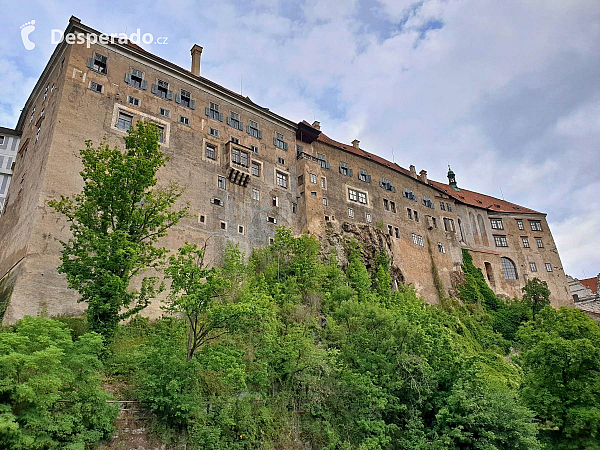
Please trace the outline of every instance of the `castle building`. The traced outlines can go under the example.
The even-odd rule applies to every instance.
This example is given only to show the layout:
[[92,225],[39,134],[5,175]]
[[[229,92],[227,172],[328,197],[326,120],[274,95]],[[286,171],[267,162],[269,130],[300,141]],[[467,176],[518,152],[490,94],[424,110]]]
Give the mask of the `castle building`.
[[[171,159],[159,173],[159,184],[167,185],[174,181],[186,188],[181,202],[189,202],[193,217],[184,219],[162,242],[173,251],[187,241],[203,244],[208,238],[208,262],[219,263],[227,240],[237,244],[248,254],[254,247],[268,245],[281,224],[298,233],[307,232],[319,237],[325,246],[339,245],[345,236],[354,236],[362,242],[366,254],[381,246],[390,254],[395,282],[412,284],[427,301],[436,302],[441,295],[452,295],[461,279],[462,249],[468,249],[496,293],[516,297],[528,279],[537,277],[548,282],[553,306],[573,304],[560,259],[544,213],[463,189],[450,169],[448,184],[429,180],[425,170],[405,169],[361,148],[358,139],[348,146],[322,134],[319,123],[293,122],[199,75],[202,47],[193,46],[191,72],[129,43],[68,44],[63,41],[55,50],[26,103],[15,131],[22,136],[13,170],[17,183],[11,183],[0,225],[0,300],[6,307],[3,324],[12,323],[27,314],[79,314],[84,309],[56,269],[60,262],[61,241],[69,239],[69,228],[64,219],[45,204],[47,200],[79,192],[83,185],[79,152],[86,140],[122,146],[127,130],[140,119],[155,122],[161,130],[161,148]],[[65,33],[100,34],[72,17]],[[161,312],[157,301],[145,311],[151,316]]]
[[15,159],[20,139],[20,135],[14,130],[2,127],[0,127],[0,214],[1,216],[12,176],[12,169]]

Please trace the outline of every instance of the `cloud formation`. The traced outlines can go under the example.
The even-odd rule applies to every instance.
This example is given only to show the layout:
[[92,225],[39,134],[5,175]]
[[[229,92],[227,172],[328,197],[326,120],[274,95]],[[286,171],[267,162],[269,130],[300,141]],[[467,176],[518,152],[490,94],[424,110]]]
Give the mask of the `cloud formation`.
[[[391,159],[393,150],[396,163],[428,170],[430,178],[444,181],[448,162],[453,166],[460,186],[493,195],[546,212],[567,273],[583,279],[600,272],[600,159],[597,154],[600,147],[600,4],[595,0],[422,0],[350,0],[346,1],[316,0],[290,1],[274,0],[199,2],[138,2],[128,12],[99,1],[77,2],[34,1],[13,6],[5,20],[6,30],[0,45],[0,125],[13,127],[31,89],[52,51],[50,28],[65,29],[70,14],[77,15],[86,24],[107,33],[136,30],[168,37],[168,45],[144,45],[146,49],[187,68],[190,64],[189,50],[195,42],[203,46],[202,75],[252,98],[256,102],[294,120],[321,120],[323,132],[346,143],[357,137],[365,149]],[[27,52],[20,42],[19,26],[35,18],[34,50]]]

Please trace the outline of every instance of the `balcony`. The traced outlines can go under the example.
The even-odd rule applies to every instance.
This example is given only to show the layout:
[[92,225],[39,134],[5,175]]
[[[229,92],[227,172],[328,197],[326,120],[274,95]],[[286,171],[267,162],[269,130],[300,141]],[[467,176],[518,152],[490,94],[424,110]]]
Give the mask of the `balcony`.
[[228,178],[230,182],[246,187],[250,180],[250,152],[242,146],[229,141],[225,146],[227,158],[226,169]]

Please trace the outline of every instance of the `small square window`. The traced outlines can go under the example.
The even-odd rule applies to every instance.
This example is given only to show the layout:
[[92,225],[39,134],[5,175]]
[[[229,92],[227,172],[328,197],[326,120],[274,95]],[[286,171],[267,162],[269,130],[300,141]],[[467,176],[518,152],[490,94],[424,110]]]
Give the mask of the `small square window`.
[[243,234],[244,234],[244,227],[241,225],[239,225],[238,228],[238,233]]
[[317,192],[316,191],[312,191],[311,193],[311,197],[315,197],[317,196]]
[[171,112],[170,114],[170,110],[160,107],[159,110],[159,115],[168,118],[170,118]]
[[277,160],[278,164],[283,165],[285,165],[285,159],[281,157],[278,157]]
[[551,272],[553,271],[552,266],[550,263],[545,263],[545,265],[547,272]]
[[537,268],[535,262],[530,262],[529,264],[531,272],[537,272]]
[[190,121],[188,117],[180,116],[179,119],[179,123],[186,126],[190,126]]
[[284,188],[287,189],[288,185],[288,176],[282,172],[276,171],[276,185]]
[[534,238],[536,239],[537,246],[538,248],[542,248],[544,247],[542,239],[538,237]]
[[211,201],[211,203],[217,206],[223,206],[223,203],[220,199],[216,198],[212,198]]
[[530,248],[530,243],[529,245],[528,237],[522,237],[521,240],[522,238],[523,247],[526,248]]
[[328,205],[327,197],[326,199],[325,197],[321,200],[323,201],[323,205],[326,206]]
[[446,251],[444,245],[440,242],[438,242],[438,251],[441,253],[446,253]]
[[98,93],[102,93],[103,91],[103,85],[95,82],[91,80],[90,84],[89,89],[93,91]]
[[164,127],[160,126],[157,126],[158,132],[158,139],[159,143],[163,143],[164,141]]
[[269,245],[272,245],[274,243],[274,239],[273,237],[269,237]]
[[225,221],[221,221],[220,223],[220,227],[222,230],[226,230],[227,228],[227,223]]
[[232,135],[230,141],[234,143],[235,144],[239,144],[239,139],[233,136]]
[[213,136],[218,138],[219,136],[219,130],[211,127],[210,129],[209,127],[209,135]]
[[198,222],[201,223],[205,223],[206,220],[205,215],[199,215],[198,218]]
[[260,153],[259,152],[259,147],[255,145],[251,145],[252,152],[256,154]]
[[275,217],[268,216],[267,218],[267,222],[269,223],[276,224],[277,222]]
[[259,177],[260,175],[260,164],[256,162],[253,161],[251,165],[251,172],[253,176]]

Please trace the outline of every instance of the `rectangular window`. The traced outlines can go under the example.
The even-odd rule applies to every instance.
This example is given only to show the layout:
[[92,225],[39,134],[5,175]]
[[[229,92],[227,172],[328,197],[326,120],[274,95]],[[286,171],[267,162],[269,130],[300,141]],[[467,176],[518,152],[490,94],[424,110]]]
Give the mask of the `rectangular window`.
[[292,213],[295,214],[297,213],[297,203],[292,203]]
[[129,75],[129,84],[134,87],[140,89],[142,89],[145,83],[144,79],[144,73],[141,71],[132,68],[131,73],[126,75]]
[[367,204],[367,194],[363,192],[359,191],[358,192],[358,202],[362,204]]
[[239,114],[234,112],[230,112],[230,117],[227,118],[227,124],[232,127],[238,130],[242,130],[243,128],[242,122],[240,120],[240,116]]
[[106,74],[107,72],[107,57],[103,55],[94,52],[93,58],[91,58],[91,63],[92,63],[90,68],[95,71],[102,74]]
[[216,198],[212,198],[211,201],[212,204],[219,206],[224,206],[223,202],[220,199]]
[[401,237],[400,236],[399,228],[397,227],[394,228],[395,233],[395,237],[397,238]]
[[227,223],[223,221],[220,222],[220,227],[222,230],[226,230],[227,228]]
[[93,91],[98,93],[102,93],[103,91],[103,86],[100,84],[93,81],[91,81],[90,84],[89,89]]
[[545,265],[547,272],[551,272],[553,271],[552,269],[552,265],[549,263],[545,263]]
[[389,211],[389,201],[387,199],[383,199],[384,210]]
[[437,229],[438,228],[437,223],[437,219],[434,217],[432,217],[432,219],[433,227]]
[[287,189],[288,185],[288,176],[282,172],[276,171],[276,185],[284,188]]
[[223,120],[223,116],[220,112],[220,108],[218,104],[211,102],[210,102],[208,107],[205,112],[208,117],[212,119],[217,120],[222,122]]
[[524,249],[525,248],[530,248],[530,243],[529,245],[528,237],[521,237]]
[[187,107],[193,109],[193,104],[191,98],[191,94],[190,92],[183,89],[181,89],[180,94],[180,102],[179,102],[182,106]]
[[537,237],[534,239],[536,239],[537,247],[539,248],[543,248],[544,246],[541,238]]
[[215,146],[212,144],[207,143],[206,146],[206,157],[210,159],[215,160],[216,158],[216,146]]
[[417,222],[419,222],[419,215],[418,211],[414,210],[416,211],[412,211],[414,212],[414,220]]
[[243,234],[244,234],[244,227],[241,225],[239,225],[238,228],[238,233]]
[[446,251],[444,245],[440,242],[438,242],[438,251],[441,253],[446,253]]
[[209,127],[209,135],[210,135],[217,138],[219,137],[219,130],[216,129],[211,127],[210,129]]
[[277,223],[276,218],[269,216],[267,218],[268,223],[276,224]]
[[284,140],[284,136],[280,133],[276,133],[276,138],[275,136],[273,140],[275,148],[279,148],[283,150],[287,150],[288,149],[288,145]]
[[326,181],[325,177],[321,177],[321,188],[325,190],[326,190]]
[[218,176],[218,187],[222,189],[226,189],[226,178],[222,176]]
[[347,176],[351,176],[350,174],[350,170],[347,162],[340,161],[340,173],[343,175]]
[[238,144],[240,143],[239,139],[233,136],[231,136],[230,141],[233,143]]
[[248,125],[247,128],[247,134],[255,138],[260,139],[262,138],[262,133],[258,128],[258,123],[254,121],[250,120]]
[[492,229],[503,230],[503,223],[502,219],[492,218],[490,219],[491,227]]
[[537,268],[535,263],[534,262],[530,262],[529,264],[531,272],[537,272]]
[[444,202],[440,202],[440,209],[443,211],[445,211],[445,204]]
[[516,220],[517,224],[519,230],[524,230],[524,228],[523,221],[519,219]]
[[358,177],[360,181],[371,183],[371,176],[369,175],[368,174],[365,169],[359,168],[359,175]]
[[367,223],[371,223],[372,221],[372,217],[370,213],[366,213],[366,221]]
[[353,208],[348,208],[348,217],[350,218],[354,218],[354,212]]
[[140,105],[140,99],[132,96],[128,96],[127,104],[137,107],[141,106]]
[[422,198],[422,203],[423,205],[432,209],[434,209],[434,206],[432,201],[430,197],[423,195]]
[[317,153],[317,158],[321,167],[325,169],[330,169],[330,165],[328,161],[326,159],[326,155],[321,153]]
[[388,225],[388,234],[393,237],[393,229],[392,225]]
[[237,164],[243,167],[248,167],[249,165],[249,157],[248,153],[240,149],[234,148],[233,148],[231,152],[231,159],[232,163]]
[[494,238],[496,247],[508,247],[508,244],[507,239],[505,235],[494,235]]
[[117,128],[124,130],[128,130],[131,128],[132,124],[133,116],[126,114],[122,112],[119,112],[117,124]]
[[424,241],[422,236],[420,235],[418,235],[418,245],[422,246],[423,248],[424,244]]
[[316,175],[311,173],[310,176],[310,181],[311,183],[315,183],[316,185],[317,181],[317,177]]
[[542,231],[541,221],[534,220],[530,220],[530,226],[532,231]]
[[277,158],[278,164],[283,165],[285,165],[285,159],[281,157],[279,157]]
[[255,145],[251,145],[251,149],[253,153],[258,154],[259,152],[259,147]]
[[260,193],[258,189],[254,188],[253,189],[253,200],[259,201],[260,199]]
[[327,198],[324,197],[323,200],[323,205],[326,206],[328,205]]
[[198,218],[199,223],[205,223],[205,219],[206,221],[205,215],[199,215]]
[[256,163],[257,162],[252,162],[251,167],[251,172],[253,176],[259,177],[260,175],[260,164]]
[[412,240],[415,245],[418,245],[418,239],[416,233],[412,233]]
[[158,141],[159,143],[163,143],[164,141],[164,127],[160,126],[157,126],[158,132]]
[[358,201],[358,193],[356,190],[352,189],[349,188],[348,191],[349,200],[352,201]]
[[395,202],[391,201],[390,202],[390,208],[393,213],[396,213],[396,207]]
[[170,110],[160,107],[159,108],[159,115],[168,118],[170,118]]
[[190,123],[189,118],[182,116],[180,116],[179,119],[179,123],[186,126],[190,126]]
[[446,203],[447,210],[448,212],[452,212],[452,207],[450,203]]
[[5,136],[0,136],[0,145],[4,144],[5,138]]
[[298,178],[298,185],[303,185],[304,183],[304,177],[303,175],[299,175]]
[[277,207],[279,207],[279,200],[278,196],[273,196],[272,199],[272,206]]
[[383,177],[382,176],[380,183],[380,187],[382,187],[384,189],[395,193],[396,191],[395,187],[392,185],[392,181]]
[[[156,94],[160,97],[166,99],[169,97],[169,83],[165,81],[158,79],[157,82],[156,90]],[[170,96],[172,100],[172,94]]]
[[413,216],[412,209],[408,208],[407,208],[407,214],[409,219],[412,220],[413,220]]
[[403,192],[403,196],[408,199],[410,200],[417,201],[417,198],[413,190],[406,188],[404,188]]
[[311,193],[311,197],[315,197],[317,196],[317,192],[316,191],[312,191]]

